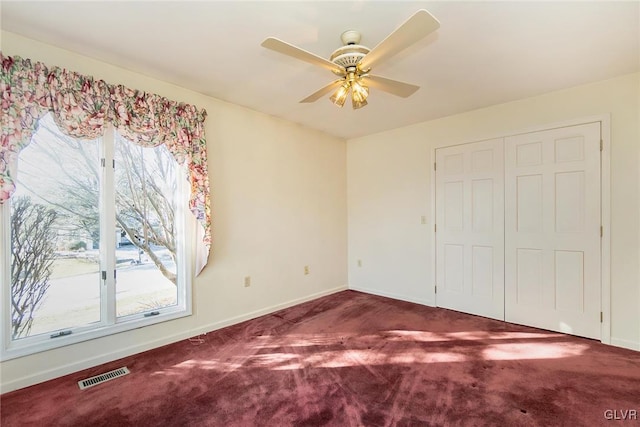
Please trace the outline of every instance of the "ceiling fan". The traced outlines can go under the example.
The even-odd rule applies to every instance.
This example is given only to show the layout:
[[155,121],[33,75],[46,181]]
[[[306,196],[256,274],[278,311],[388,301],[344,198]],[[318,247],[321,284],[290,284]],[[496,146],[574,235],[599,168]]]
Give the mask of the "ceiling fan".
[[309,103],[314,102],[330,92],[335,91],[329,99],[336,105],[342,108],[350,92],[353,109],[358,109],[366,105],[370,87],[381,90],[400,97],[408,97],[418,90],[418,86],[382,77],[370,73],[372,68],[413,44],[439,28],[440,24],[427,10],[419,10],[372,49],[359,45],[361,35],[358,31],[352,30],[346,31],[340,36],[344,46],[334,51],[328,60],[305,50],[273,37],[266,38],[261,45],[266,48],[330,70],[340,78],[332,82],[300,101],[302,103]]

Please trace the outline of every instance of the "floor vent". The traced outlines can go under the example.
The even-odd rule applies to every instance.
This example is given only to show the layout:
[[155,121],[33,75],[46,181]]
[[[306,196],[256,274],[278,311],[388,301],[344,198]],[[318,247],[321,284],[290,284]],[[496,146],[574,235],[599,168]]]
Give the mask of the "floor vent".
[[79,388],[83,390],[116,378],[129,374],[130,372],[127,367],[123,367],[115,370],[82,380],[78,382]]

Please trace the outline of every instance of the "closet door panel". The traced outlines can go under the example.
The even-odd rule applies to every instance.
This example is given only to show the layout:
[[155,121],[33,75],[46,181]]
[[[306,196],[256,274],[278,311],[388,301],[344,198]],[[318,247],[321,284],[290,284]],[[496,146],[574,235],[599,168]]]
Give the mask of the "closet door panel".
[[436,149],[436,275],[437,285],[436,302],[438,306],[497,319],[504,320],[504,202],[503,139],[498,139],[450,147]]
[[505,139],[505,320],[596,339],[600,339],[600,286],[600,123],[593,123],[513,136]]

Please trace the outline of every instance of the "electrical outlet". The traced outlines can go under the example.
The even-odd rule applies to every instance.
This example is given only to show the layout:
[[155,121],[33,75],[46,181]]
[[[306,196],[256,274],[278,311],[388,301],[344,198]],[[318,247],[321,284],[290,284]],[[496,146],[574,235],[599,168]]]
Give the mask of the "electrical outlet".
[[362,260],[358,259],[357,261],[357,265],[358,267],[362,267]]
[[244,287],[248,287],[251,286],[251,278],[250,276],[246,276],[245,278],[244,276]]
[[310,274],[310,271],[309,266],[304,266],[304,274],[306,275]]

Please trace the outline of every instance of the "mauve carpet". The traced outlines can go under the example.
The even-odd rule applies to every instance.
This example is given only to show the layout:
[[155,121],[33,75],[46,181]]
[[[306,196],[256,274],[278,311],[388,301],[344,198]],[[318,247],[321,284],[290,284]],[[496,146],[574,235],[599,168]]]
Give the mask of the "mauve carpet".
[[[640,411],[640,353],[609,346],[594,341],[350,291],[345,291],[207,334],[199,346],[187,340],[0,396],[2,426],[348,426],[494,425],[499,426],[586,426],[620,424],[631,425],[640,421],[610,421],[606,419]],[[78,380],[126,365],[132,373],[81,392],[77,385]]]

